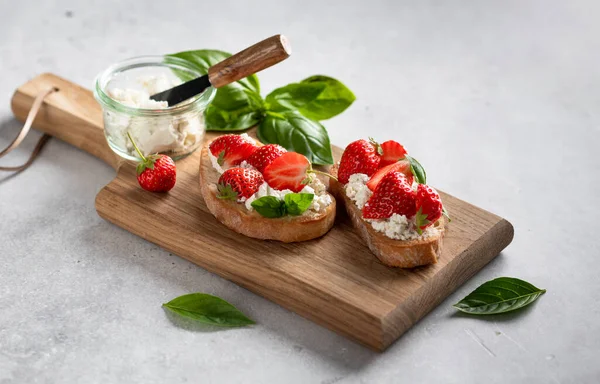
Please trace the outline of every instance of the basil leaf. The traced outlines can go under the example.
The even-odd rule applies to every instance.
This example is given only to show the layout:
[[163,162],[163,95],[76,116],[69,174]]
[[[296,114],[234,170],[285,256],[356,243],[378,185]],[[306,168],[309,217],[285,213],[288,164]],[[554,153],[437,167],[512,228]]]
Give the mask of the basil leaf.
[[463,312],[478,315],[485,315],[502,313],[511,311],[525,306],[533,302],[542,294],[547,290],[537,288],[529,283],[516,278],[505,277],[501,277],[484,283],[454,306],[457,309]]
[[266,98],[266,102],[269,110],[276,111],[293,110],[297,110],[314,101],[323,91],[326,87],[325,84],[315,83],[316,84],[304,83],[292,83],[280,88],[278,88],[271,92]]
[[409,161],[412,174],[415,176],[415,180],[420,184],[426,184],[426,173],[424,169],[418,161],[410,156],[406,155],[405,156],[404,160],[405,159]]
[[259,123],[263,115],[260,111],[256,111],[246,108],[242,108],[236,111],[229,111],[223,110],[215,106],[209,106],[206,111],[205,114],[206,127],[207,131],[244,130],[249,128]]
[[[218,50],[194,50],[190,51],[185,51],[173,54],[167,55],[167,57],[177,57],[188,61],[194,64],[195,67],[204,75],[208,73],[208,69],[212,66],[230,57],[230,53]],[[255,93],[260,94],[260,85],[256,73],[236,82],[246,89]],[[191,80],[182,78],[181,80],[184,81]]]
[[258,127],[257,134],[260,141],[264,143],[283,145],[287,150],[298,152],[306,156],[311,163],[323,165],[326,164],[333,164],[333,159],[329,137],[327,131],[320,123],[311,120],[294,111],[279,112],[267,112],[267,116]]
[[[207,130],[241,130],[249,128],[257,124],[262,118],[264,111],[264,102],[260,96],[260,86],[256,74],[218,89],[212,102],[205,112]],[[199,72],[207,74],[209,68],[231,56],[229,53],[216,50],[196,50],[177,53],[166,57],[177,57],[188,61],[194,65]],[[182,76],[180,71],[174,71],[183,81],[191,80],[186,75]]]
[[255,323],[232,305],[226,301],[218,297],[212,295],[201,293],[193,293],[177,297],[162,306],[179,315],[186,317],[208,324],[226,327],[234,327],[250,325]]
[[303,80],[300,84],[319,84],[326,87],[315,100],[303,106],[299,109],[300,113],[309,118],[317,121],[329,119],[341,113],[349,107],[356,99],[355,95],[341,82],[331,77],[320,75],[316,75]]
[[260,198],[255,200],[250,205],[261,215],[268,218],[276,218],[284,216],[286,213],[286,206],[284,202],[276,197],[272,196],[264,196]]
[[288,214],[293,215],[300,215],[306,211],[310,206],[314,198],[314,194],[306,193],[290,193],[285,195],[284,200]]

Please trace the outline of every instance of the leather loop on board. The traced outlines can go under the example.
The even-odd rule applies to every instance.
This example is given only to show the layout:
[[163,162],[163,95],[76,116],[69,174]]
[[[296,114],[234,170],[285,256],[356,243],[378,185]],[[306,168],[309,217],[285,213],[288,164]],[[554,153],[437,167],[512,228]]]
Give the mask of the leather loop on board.
[[[9,146],[0,152],[0,159],[4,156],[20,145],[27,135],[31,128],[31,126],[41,107],[45,98],[50,94],[59,90],[56,88],[51,88],[38,94],[34,101],[31,109],[28,114],[24,125],[18,135]],[[45,144],[49,140],[51,136],[45,133],[40,139],[26,163],[19,166],[5,167],[0,165],[0,171],[12,171],[19,172],[29,167],[38,155]]]

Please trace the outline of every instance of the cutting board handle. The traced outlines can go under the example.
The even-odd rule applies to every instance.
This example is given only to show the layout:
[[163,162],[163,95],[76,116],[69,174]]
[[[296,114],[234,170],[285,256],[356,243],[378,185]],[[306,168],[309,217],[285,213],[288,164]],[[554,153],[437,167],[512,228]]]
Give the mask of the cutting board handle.
[[12,111],[17,119],[24,122],[31,108],[35,98],[39,93],[53,87],[57,88],[59,92],[54,92],[45,98],[44,102],[33,123],[34,128],[64,141],[91,154],[117,169],[122,161],[109,147],[104,136],[102,112],[91,91],[50,73],[46,73],[38,76],[19,87],[15,92],[11,100]]

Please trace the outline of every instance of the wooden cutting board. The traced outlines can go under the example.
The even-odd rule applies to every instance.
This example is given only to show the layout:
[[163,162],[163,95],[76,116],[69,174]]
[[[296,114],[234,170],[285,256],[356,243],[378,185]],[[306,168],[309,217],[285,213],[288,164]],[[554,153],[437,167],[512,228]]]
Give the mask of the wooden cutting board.
[[[103,132],[102,113],[91,92],[51,74],[42,74],[15,91],[12,101],[13,112],[18,119],[24,120],[37,93],[50,87],[57,87],[60,91],[50,95],[34,124],[36,128],[74,145],[105,161],[117,170],[117,177],[100,191],[96,198],[96,209],[101,217],[131,232],[324,326],[376,350],[382,351],[505,248],[513,239],[513,227],[509,222],[491,213],[444,193],[442,198],[453,218],[444,241],[441,258],[435,265],[408,270],[385,267],[373,256],[354,231],[345,214],[340,213],[333,229],[324,237],[307,242],[286,244],[272,241],[261,241],[239,235],[217,222],[207,209],[199,191],[199,151],[177,163],[177,185],[167,194],[154,194],[142,190],[137,183],[133,164],[120,161],[107,146]],[[334,153],[338,159],[342,150],[334,147]]]

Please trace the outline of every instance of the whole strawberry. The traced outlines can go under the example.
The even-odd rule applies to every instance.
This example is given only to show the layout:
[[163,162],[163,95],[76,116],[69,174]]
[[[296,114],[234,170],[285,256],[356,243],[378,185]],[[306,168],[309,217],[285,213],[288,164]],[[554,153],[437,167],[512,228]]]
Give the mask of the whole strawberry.
[[350,143],[346,148],[341,159],[338,171],[338,178],[341,183],[344,184],[348,183],[349,178],[352,174],[361,173],[371,176],[378,169],[381,158],[382,151],[380,145],[373,141],[374,140],[369,141],[362,139]]
[[400,172],[391,172],[386,174],[376,188],[373,194],[363,208],[362,212],[364,219],[383,219],[391,217],[395,213],[406,216],[408,219],[416,214],[416,197],[411,185],[409,185],[405,176]]
[[217,187],[218,191],[217,197],[221,199],[232,200],[236,201],[242,198],[248,198],[258,191],[259,187],[264,181],[262,174],[256,170],[236,167],[227,170],[220,176]]
[[174,162],[169,156],[163,155],[151,155],[153,156],[142,157],[142,161],[137,165],[137,179],[140,186],[144,189],[151,192],[167,192],[172,189],[176,182],[176,167]]
[[238,165],[243,161],[248,159],[252,153],[258,149],[258,147],[244,136],[235,134],[226,134],[219,137],[212,141],[209,147],[212,155],[216,157],[218,164],[226,168]]
[[137,179],[140,186],[144,189],[151,192],[167,192],[172,189],[176,182],[176,167],[174,162],[169,156],[156,154],[157,155],[144,156],[136,144],[131,134],[128,131],[127,134],[133,146],[141,159],[136,168],[137,174]]
[[437,191],[433,188],[424,184],[419,184],[416,193],[416,208],[417,212],[415,217],[417,230],[420,234],[425,229],[433,224],[440,219],[443,213],[443,207],[441,199]]
[[269,144],[259,147],[247,160],[248,163],[256,168],[259,172],[263,173],[265,169],[269,164],[282,155],[288,151],[281,146],[276,144]]

